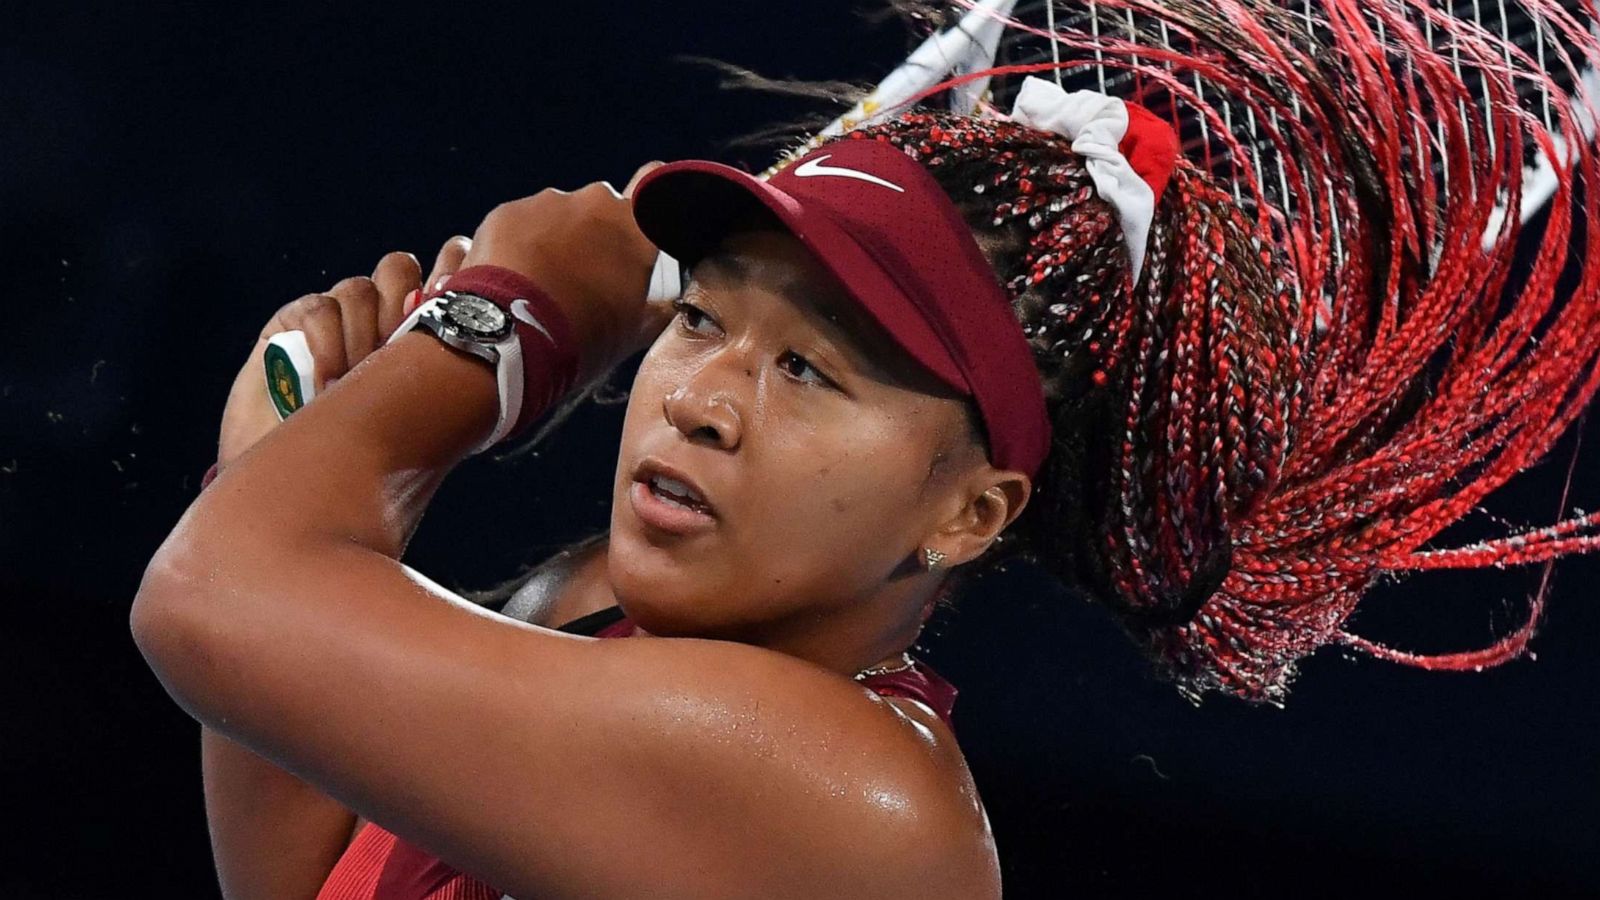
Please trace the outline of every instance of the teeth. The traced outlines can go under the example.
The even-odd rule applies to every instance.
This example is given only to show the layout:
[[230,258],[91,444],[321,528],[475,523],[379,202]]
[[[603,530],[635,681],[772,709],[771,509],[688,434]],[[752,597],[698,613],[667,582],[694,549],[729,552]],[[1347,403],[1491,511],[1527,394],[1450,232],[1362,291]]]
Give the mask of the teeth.
[[693,511],[699,511],[685,503],[679,501],[670,495],[659,493],[657,495],[660,500],[668,505]]
[[658,490],[690,501],[703,503],[703,500],[684,483],[664,476],[657,475],[652,479]]

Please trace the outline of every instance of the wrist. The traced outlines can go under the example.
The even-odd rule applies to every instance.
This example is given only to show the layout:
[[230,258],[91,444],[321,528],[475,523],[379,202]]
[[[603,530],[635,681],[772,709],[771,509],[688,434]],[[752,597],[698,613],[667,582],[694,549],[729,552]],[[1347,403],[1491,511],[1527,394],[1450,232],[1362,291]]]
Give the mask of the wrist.
[[576,386],[580,373],[579,339],[567,315],[539,285],[518,271],[494,265],[478,265],[465,268],[448,277],[424,302],[446,293],[465,293],[479,296],[497,305],[509,318],[515,339],[502,342],[501,363],[496,366],[501,408],[499,421],[490,440],[477,449],[481,451],[521,433]]

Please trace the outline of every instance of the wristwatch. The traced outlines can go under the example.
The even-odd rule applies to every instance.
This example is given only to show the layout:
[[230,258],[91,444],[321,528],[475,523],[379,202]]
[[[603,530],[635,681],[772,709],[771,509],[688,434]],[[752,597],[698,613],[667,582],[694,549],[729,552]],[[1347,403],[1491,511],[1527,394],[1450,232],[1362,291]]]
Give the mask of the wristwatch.
[[495,369],[500,405],[496,424],[490,436],[472,452],[479,453],[495,445],[511,432],[522,409],[524,384],[523,357],[520,341],[511,318],[499,304],[483,296],[465,291],[446,291],[420,305],[389,337],[390,343],[415,329],[425,329],[447,345],[485,360]]
[[498,367],[506,342],[516,344],[513,325],[508,315],[494,302],[480,295],[457,291],[446,291],[419,309],[415,327],[425,327],[446,344],[477,356]]

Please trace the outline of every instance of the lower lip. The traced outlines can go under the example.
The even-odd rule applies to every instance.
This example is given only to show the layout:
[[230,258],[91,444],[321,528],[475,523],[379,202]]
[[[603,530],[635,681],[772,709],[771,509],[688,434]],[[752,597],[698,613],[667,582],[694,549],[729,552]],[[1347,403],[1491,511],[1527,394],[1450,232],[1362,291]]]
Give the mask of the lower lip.
[[631,505],[638,518],[649,526],[668,533],[686,534],[707,530],[715,525],[715,518],[709,514],[671,504],[657,497],[646,482],[634,481],[631,485],[629,495]]

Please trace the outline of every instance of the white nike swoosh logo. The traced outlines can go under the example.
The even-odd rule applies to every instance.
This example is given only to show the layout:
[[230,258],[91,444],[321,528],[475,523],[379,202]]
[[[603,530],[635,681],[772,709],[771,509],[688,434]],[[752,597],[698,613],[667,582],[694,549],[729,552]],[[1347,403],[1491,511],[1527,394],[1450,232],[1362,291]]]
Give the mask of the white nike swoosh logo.
[[847,168],[822,165],[823,161],[831,158],[831,153],[810,159],[793,170],[793,174],[798,177],[830,176],[851,178],[886,187],[898,192],[904,193],[904,188],[871,174]]
[[534,317],[530,305],[526,299],[519,298],[512,301],[511,308],[512,315],[517,319],[536,328],[542,334],[553,343],[555,343],[553,338],[546,328]]

